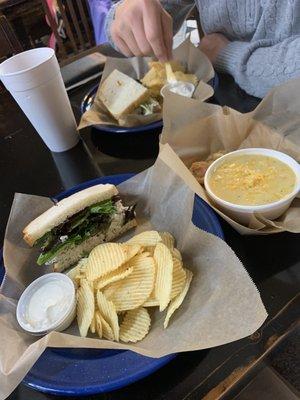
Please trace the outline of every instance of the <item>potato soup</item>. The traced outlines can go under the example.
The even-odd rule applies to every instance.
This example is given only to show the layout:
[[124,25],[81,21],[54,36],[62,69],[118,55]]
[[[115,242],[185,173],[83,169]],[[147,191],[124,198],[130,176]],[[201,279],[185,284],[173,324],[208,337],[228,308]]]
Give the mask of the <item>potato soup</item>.
[[242,154],[244,155],[234,156],[225,160],[214,169],[209,179],[209,184],[212,192],[221,199],[234,204],[241,205],[263,205],[278,201],[282,199],[294,190],[296,180],[296,176],[292,169],[285,163],[275,158],[257,154]]

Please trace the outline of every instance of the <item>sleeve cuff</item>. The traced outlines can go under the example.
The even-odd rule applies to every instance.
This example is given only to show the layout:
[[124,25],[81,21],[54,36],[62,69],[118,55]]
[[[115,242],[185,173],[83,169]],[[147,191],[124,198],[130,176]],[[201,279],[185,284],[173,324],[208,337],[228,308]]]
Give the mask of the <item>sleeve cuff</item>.
[[241,64],[241,60],[243,56],[247,51],[249,47],[249,42],[233,41],[226,46],[219,54],[215,63],[214,64],[215,69],[220,72],[228,73],[232,75],[236,72],[237,68],[239,68]]
[[113,42],[111,34],[111,26],[114,20],[115,16],[116,7],[120,5],[124,0],[121,0],[114,4],[113,4],[108,13],[105,20],[105,33],[109,43],[116,51],[117,49]]

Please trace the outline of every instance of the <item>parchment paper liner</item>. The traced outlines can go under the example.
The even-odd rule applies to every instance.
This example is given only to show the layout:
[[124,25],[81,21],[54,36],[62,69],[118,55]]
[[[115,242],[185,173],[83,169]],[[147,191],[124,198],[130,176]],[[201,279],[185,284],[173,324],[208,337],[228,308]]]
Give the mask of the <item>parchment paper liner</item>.
[[[204,160],[209,155],[219,150],[232,151],[242,148],[261,147],[273,149],[284,152],[300,162],[300,79],[295,79],[276,88],[267,95],[253,112],[243,114],[231,108],[205,103],[196,102],[192,99],[183,98],[169,92],[165,98],[163,117],[164,126],[161,138],[161,143],[169,143],[188,168],[195,161]],[[253,216],[249,226],[244,226],[225,215],[208,197],[203,187],[191,176],[193,190],[213,207],[216,212],[241,234],[270,234],[285,231],[300,233],[300,198],[294,200],[288,210],[275,221],[268,220],[257,214]]]

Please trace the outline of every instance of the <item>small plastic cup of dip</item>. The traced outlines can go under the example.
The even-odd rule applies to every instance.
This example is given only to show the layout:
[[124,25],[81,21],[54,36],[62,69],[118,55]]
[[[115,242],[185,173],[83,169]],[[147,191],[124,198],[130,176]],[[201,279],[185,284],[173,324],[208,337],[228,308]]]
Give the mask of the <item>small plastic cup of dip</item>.
[[161,91],[160,93],[163,98],[167,90],[185,97],[191,98],[192,97],[195,90],[195,86],[192,83],[188,82],[179,81],[176,81],[169,83],[162,87]]
[[33,281],[25,290],[22,294],[18,302],[16,313],[17,321],[22,328],[29,333],[35,335],[43,335],[53,331],[62,331],[68,328],[75,317],[76,311],[76,301],[75,288],[71,279],[67,276],[61,273],[49,273]]

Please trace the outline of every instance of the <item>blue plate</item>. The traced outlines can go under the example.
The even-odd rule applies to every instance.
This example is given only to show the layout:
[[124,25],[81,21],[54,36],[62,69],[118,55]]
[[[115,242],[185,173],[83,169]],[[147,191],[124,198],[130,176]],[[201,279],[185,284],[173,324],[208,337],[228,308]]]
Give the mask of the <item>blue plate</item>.
[[[47,348],[23,380],[24,384],[36,390],[51,394],[70,396],[81,396],[107,392],[126,386],[149,375],[175,358],[177,354],[173,354],[157,359],[143,356],[130,351],[101,350],[91,349]],[[197,196],[195,196],[193,219],[194,224],[204,230],[218,236],[223,239],[223,233],[217,217],[211,208]],[[98,184],[111,183],[117,185],[133,176],[132,174],[124,174],[98,178],[81,184],[57,195],[54,199],[59,200],[81,190]],[[0,251],[0,283],[3,278],[4,268],[2,256]]]
[[[142,133],[146,131],[150,131],[160,129],[163,125],[163,121],[159,120],[152,123],[140,126],[134,127],[123,127],[112,125],[94,125],[93,127],[103,132],[112,133]],[[99,85],[97,84],[86,94],[81,104],[81,113],[88,111],[92,105]],[[214,77],[207,83],[212,86],[215,92],[219,83],[219,79],[216,73]]]

